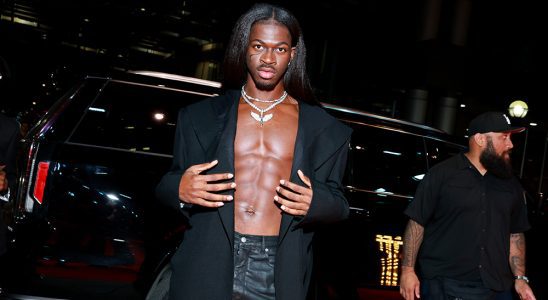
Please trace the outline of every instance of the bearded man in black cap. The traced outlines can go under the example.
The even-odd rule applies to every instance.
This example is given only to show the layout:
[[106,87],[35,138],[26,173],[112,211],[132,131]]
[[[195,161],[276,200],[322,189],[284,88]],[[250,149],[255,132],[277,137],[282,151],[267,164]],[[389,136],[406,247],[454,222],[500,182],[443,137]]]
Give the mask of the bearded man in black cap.
[[525,240],[523,232],[530,229],[522,186],[512,173],[510,154],[512,147],[511,134],[524,131],[524,127],[512,127],[509,118],[501,112],[486,112],[474,118],[469,125],[469,152],[459,154],[431,168],[420,184],[412,201],[405,212],[409,220],[404,236],[404,255],[400,288],[401,295],[408,300],[418,298],[422,300],[453,299],[482,300],[487,299],[508,300],[513,299],[514,290],[522,300],[535,300],[525,272]]

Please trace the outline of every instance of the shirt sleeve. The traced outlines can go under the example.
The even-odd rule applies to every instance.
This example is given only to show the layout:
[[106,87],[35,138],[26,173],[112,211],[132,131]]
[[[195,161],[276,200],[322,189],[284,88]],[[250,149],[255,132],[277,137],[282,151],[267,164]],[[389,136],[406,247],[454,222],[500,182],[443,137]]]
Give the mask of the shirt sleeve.
[[529,230],[531,226],[530,225],[528,219],[528,214],[527,203],[526,199],[525,192],[521,187],[517,190],[516,201],[514,207],[512,211],[510,229],[511,233],[520,233]]
[[414,197],[404,212],[408,217],[419,224],[424,226],[432,216],[435,210],[436,204],[438,200],[439,180],[438,176],[432,172],[428,172],[419,184]]
[[349,139],[338,149],[336,154],[332,156],[330,160],[324,164],[324,167],[330,170],[330,174],[325,181],[318,181],[311,177],[313,192],[313,196],[309,210],[306,216],[297,224],[300,226],[316,223],[333,223],[348,218],[349,212],[349,204],[344,194],[344,190],[341,182],[343,177],[346,166],[348,151]]

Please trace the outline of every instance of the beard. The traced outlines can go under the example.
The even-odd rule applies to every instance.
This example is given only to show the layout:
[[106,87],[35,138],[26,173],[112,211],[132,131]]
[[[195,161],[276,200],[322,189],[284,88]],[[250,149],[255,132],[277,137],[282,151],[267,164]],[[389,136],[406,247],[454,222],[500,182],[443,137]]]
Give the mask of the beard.
[[263,91],[271,91],[276,87],[277,83],[272,82],[268,82],[257,80],[258,81],[255,81],[256,88]]
[[499,155],[497,154],[495,150],[491,139],[488,139],[486,149],[484,149],[480,155],[480,163],[484,166],[487,171],[500,178],[507,179],[511,178],[513,175],[513,171],[511,163],[509,156],[510,154],[510,150],[508,150]]

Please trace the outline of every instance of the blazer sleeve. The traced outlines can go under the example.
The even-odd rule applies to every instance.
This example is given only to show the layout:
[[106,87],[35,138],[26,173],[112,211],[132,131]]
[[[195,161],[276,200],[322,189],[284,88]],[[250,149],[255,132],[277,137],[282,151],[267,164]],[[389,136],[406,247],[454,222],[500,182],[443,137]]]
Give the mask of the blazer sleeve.
[[184,146],[187,144],[187,137],[185,139],[184,128],[189,128],[190,124],[186,115],[186,109],[182,108],[179,113],[174,141],[173,156],[172,164],[169,170],[161,179],[155,190],[156,198],[160,203],[168,207],[185,212],[181,203],[182,203],[179,199],[179,186],[182,175],[187,168],[187,147]]
[[341,182],[346,168],[350,136],[337,150],[321,168],[320,172],[328,172],[325,181],[311,178],[313,192],[313,196],[309,210],[307,214],[296,226],[304,226],[321,223],[330,223],[346,219],[349,214],[349,204],[344,194],[344,190]]

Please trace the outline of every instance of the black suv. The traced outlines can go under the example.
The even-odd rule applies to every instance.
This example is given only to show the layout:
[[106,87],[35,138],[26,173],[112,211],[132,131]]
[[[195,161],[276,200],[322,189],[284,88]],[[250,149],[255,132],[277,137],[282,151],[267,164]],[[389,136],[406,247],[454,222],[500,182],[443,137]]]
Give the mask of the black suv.
[[[88,77],[58,100],[23,140],[17,196],[12,204],[10,259],[11,267],[0,271],[8,273],[4,288],[10,298],[21,298],[26,295],[54,298],[89,299],[157,299],[165,290],[169,277],[168,261],[182,238],[186,225],[181,214],[161,206],[154,198],[154,188],[170,165],[176,117],[180,107],[220,92],[220,84],[213,82],[150,72],[136,72],[118,77]],[[351,217],[347,221],[320,229],[317,236],[316,269],[312,295],[319,299],[348,299],[366,295],[370,289],[380,289],[397,295],[399,264],[402,235],[406,220],[402,212],[413,196],[416,186],[430,166],[464,149],[462,143],[433,128],[328,104],[324,104],[327,110],[354,129],[344,184],[351,207]]]

